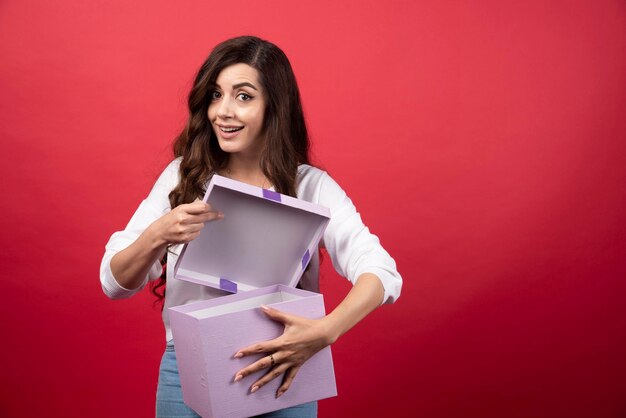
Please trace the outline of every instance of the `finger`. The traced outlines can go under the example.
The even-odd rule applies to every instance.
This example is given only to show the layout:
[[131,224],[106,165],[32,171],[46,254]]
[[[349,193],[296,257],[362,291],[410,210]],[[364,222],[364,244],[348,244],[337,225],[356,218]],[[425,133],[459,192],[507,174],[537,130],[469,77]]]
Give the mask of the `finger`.
[[277,357],[276,353],[274,353],[263,357],[245,368],[238,371],[235,375],[234,381],[236,382],[240,380],[249,375],[265,369],[270,369],[277,364]]
[[180,232],[176,234],[174,239],[171,241],[176,243],[183,244],[190,242],[197,238],[200,234],[200,227],[196,230],[192,230],[189,228],[185,228],[185,230]]
[[263,377],[252,384],[250,391],[252,393],[256,392],[259,389],[279,376],[284,373],[289,369],[289,365],[285,364],[279,364],[274,367],[267,372]]
[[203,201],[198,200],[188,204],[180,205],[182,209],[186,212],[190,214],[199,214],[208,212],[212,210],[211,206],[207,203]]
[[194,240],[199,236],[200,232],[199,231],[197,232],[188,234],[185,237],[181,242],[182,243],[188,243]]
[[276,339],[258,343],[251,345],[239,350],[234,356],[236,358],[241,358],[252,354],[273,353],[277,351],[280,346],[281,337],[276,338]]
[[203,223],[214,220],[221,219],[224,217],[223,213],[216,211],[210,211],[202,214],[196,215],[195,214],[193,220],[197,222]]
[[[183,226],[195,223],[200,223],[204,222],[204,219],[200,217],[205,214],[210,213],[210,211],[206,211],[197,209],[198,208],[189,210],[188,206],[196,204],[181,205],[176,208],[170,212],[167,216],[171,219],[171,224],[174,225],[178,224],[179,226]],[[206,205],[202,202],[197,202],[204,205]]]
[[203,223],[195,223],[193,224],[185,225],[183,234],[189,236],[187,235],[195,234],[193,235],[198,235],[202,229],[204,229],[205,224]]
[[261,308],[264,313],[271,319],[275,321],[286,325],[292,323],[294,316],[292,315],[278,310],[262,304]]
[[283,378],[283,382],[277,391],[276,396],[277,398],[281,396],[288,390],[292,383],[301,366],[295,366],[288,369]]
[[188,234],[198,232],[204,228],[205,224],[204,222],[193,222],[192,223],[190,219],[187,220],[179,223],[173,226],[173,230],[172,232],[180,236],[183,236]]
[[179,223],[186,226],[193,225],[203,225],[207,222],[220,219],[224,217],[223,213],[215,211],[211,211],[198,214],[184,214],[179,217]]
[[219,213],[215,213],[211,212],[210,219],[204,222],[186,224],[182,226],[179,233],[181,242],[187,243],[197,238],[200,234],[201,230],[205,228],[206,222],[223,218],[223,214]]

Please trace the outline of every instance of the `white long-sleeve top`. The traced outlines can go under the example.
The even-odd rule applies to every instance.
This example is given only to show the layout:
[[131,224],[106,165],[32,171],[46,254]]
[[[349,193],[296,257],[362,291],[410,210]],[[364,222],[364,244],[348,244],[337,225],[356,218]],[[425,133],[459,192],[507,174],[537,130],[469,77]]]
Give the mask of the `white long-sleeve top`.
[[[400,275],[397,271],[395,262],[388,253],[380,244],[379,240],[363,223],[360,216],[350,199],[337,183],[324,171],[308,165],[300,165],[298,169],[297,186],[296,190],[298,198],[328,207],[331,213],[331,218],[326,229],[320,245],[326,248],[336,271],[354,284],[362,273],[372,273],[379,278],[384,288],[384,296],[383,303],[393,303],[400,295],[402,280]],[[100,279],[104,293],[112,299],[128,298],[143,289],[147,283],[160,277],[162,270],[160,260],[156,260],[140,287],[133,289],[126,289],[117,282],[112,273],[110,263],[113,256],[133,243],[150,224],[171,210],[168,196],[179,182],[179,171],[180,159],[176,159],[169,164],[162,173],[149,194],[141,203],[124,230],[115,232],[106,245],[100,271]],[[162,316],[166,332],[166,341],[172,340],[168,311],[169,307],[178,306],[197,301],[209,299],[227,294],[220,290],[176,279],[173,276],[173,269],[183,245],[178,245],[169,249],[167,255],[166,288],[167,288]],[[299,283],[303,289],[319,293],[319,255],[317,251],[311,259],[309,267]]]

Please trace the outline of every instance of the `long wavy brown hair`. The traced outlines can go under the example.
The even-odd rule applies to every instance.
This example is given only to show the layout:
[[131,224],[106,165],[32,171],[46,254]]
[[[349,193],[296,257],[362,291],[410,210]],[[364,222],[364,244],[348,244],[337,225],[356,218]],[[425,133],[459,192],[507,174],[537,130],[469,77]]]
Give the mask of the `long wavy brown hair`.
[[[243,36],[226,40],[215,47],[201,67],[196,77],[188,99],[189,117],[184,128],[175,140],[173,147],[174,157],[182,157],[180,165],[180,182],[169,195],[170,204],[172,208],[185,203],[190,203],[205,193],[207,183],[213,174],[227,167],[229,155],[220,148],[217,138],[208,119],[208,109],[218,76],[223,69],[234,64],[244,63],[256,69],[265,95],[266,106],[263,123],[263,133],[265,137],[265,146],[260,159],[260,167],[277,192],[295,197],[298,164],[309,164],[309,138],[303,114],[299,91],[294,73],[287,57],[276,45],[254,36]],[[162,275],[152,290],[161,302],[165,294],[165,268]]]

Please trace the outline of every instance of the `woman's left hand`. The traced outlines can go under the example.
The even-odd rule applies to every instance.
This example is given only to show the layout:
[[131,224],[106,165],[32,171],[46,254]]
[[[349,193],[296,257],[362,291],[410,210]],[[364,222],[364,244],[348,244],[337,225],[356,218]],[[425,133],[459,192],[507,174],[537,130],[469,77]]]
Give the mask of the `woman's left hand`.
[[300,368],[309,358],[325,347],[333,342],[324,319],[312,320],[286,313],[263,305],[261,308],[267,316],[273,320],[285,325],[284,333],[278,338],[252,345],[240,350],[235,354],[235,358],[241,358],[248,355],[263,353],[269,354],[236,373],[235,378],[236,382],[251,374],[264,369],[270,369],[267,373],[253,384],[250,391],[253,393],[266,384],[284,373],[283,381],[276,394],[277,398],[288,390]]

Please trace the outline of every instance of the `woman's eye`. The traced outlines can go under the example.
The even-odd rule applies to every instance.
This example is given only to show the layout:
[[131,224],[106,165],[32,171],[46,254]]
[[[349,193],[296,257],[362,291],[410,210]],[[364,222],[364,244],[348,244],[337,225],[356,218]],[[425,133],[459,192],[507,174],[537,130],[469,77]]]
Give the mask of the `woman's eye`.
[[249,95],[245,93],[239,93],[237,97],[241,100],[246,101],[248,101],[252,99],[252,96]]
[[213,91],[211,94],[211,98],[212,100],[219,99],[221,97],[221,93],[217,91]]

